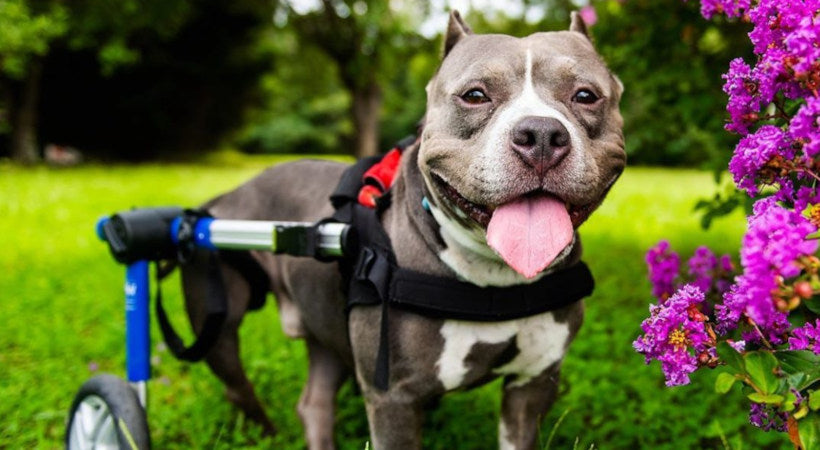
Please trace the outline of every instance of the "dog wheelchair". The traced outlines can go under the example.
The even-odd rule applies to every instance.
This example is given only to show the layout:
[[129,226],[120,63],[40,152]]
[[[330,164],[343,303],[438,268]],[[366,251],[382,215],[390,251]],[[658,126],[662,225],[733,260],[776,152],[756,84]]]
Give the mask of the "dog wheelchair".
[[[150,378],[150,263],[167,259],[185,259],[196,248],[238,250],[263,250],[290,255],[330,259],[341,258],[354,238],[350,225],[331,221],[315,223],[216,219],[200,213],[175,207],[135,209],[100,219],[96,228],[97,235],[107,243],[115,261],[125,265],[126,379],[109,374],[96,375],[81,386],[72,403],[66,429],[65,447],[72,450],[109,448],[144,449],[151,447],[146,417],[147,399],[147,382]],[[161,328],[168,320],[159,316]],[[157,314],[164,317],[164,312],[158,307]]]

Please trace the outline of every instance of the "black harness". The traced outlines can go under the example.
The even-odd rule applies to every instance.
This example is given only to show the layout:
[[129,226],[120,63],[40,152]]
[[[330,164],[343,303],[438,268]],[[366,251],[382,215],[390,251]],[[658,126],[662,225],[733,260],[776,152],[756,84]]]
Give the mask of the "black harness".
[[586,263],[580,262],[570,267],[547,275],[532,283],[503,287],[482,287],[452,278],[435,276],[399,267],[389,238],[381,224],[381,215],[390,203],[390,191],[386,192],[376,203],[376,208],[368,208],[356,202],[364,172],[379,159],[375,158],[362,159],[345,172],[330,199],[336,211],[332,220],[351,224],[355,231],[354,240],[347,245],[349,255],[339,265],[348,294],[347,310],[364,305],[382,305],[380,344],[374,374],[374,386],[387,390],[389,377],[388,330],[390,308],[406,310],[436,319],[451,319],[490,322],[516,319],[563,308],[590,295],[594,287],[594,281]]

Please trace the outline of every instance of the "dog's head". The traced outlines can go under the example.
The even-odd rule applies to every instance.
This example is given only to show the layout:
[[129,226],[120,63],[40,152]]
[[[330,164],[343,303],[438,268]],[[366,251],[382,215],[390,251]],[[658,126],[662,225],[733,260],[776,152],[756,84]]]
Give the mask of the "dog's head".
[[[448,247],[442,259],[463,277],[478,284],[511,284],[533,278],[569,252],[575,241],[575,231],[598,205],[626,166],[619,101],[624,88],[598,56],[583,24],[574,13],[570,31],[537,33],[523,38],[500,35],[476,35],[454,11],[450,18],[442,64],[427,88],[428,102],[418,161],[432,209]],[[510,273],[499,277],[482,277],[473,265],[499,264]]]

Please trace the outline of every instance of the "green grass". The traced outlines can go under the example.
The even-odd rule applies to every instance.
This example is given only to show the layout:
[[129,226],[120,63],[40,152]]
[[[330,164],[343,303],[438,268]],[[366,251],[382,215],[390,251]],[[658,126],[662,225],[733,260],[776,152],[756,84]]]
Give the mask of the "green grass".
[[[101,215],[135,206],[172,205],[193,206],[244,181],[278,158],[221,157],[198,165],[167,164],[90,166],[75,169],[21,168],[0,162],[0,418],[0,448],[61,448],[67,410],[79,385],[98,371],[124,374],[122,267],[115,264],[92,230]],[[714,373],[697,374],[690,386],[666,389],[658,365],[649,366],[630,348],[651,300],[642,256],[646,248],[665,237],[686,255],[702,243],[722,252],[736,252],[745,224],[740,213],[716,222],[711,232],[700,231],[693,205],[698,198],[713,194],[711,175],[700,171],[629,168],[598,212],[582,228],[586,259],[597,279],[596,293],[587,302],[586,322],[565,361],[560,398],[544,422],[541,442],[553,448],[652,449],[725,448],[724,441],[733,449],[788,448],[786,437],[758,431],[747,424],[745,403],[737,390],[724,397],[713,394]],[[244,363],[280,434],[267,440],[224,399],[222,386],[203,364],[181,364],[159,345],[161,338],[153,324],[154,376],[149,385],[149,423],[156,448],[300,448],[304,446],[295,407],[305,376],[305,354],[301,342],[287,340],[279,329],[275,310],[270,302],[262,311],[248,315],[242,329]],[[496,448],[500,384],[493,383],[477,390],[446,396],[437,409],[428,413],[425,429],[425,448]],[[341,448],[365,448],[367,426],[362,401],[347,384],[340,395],[337,429]],[[186,324],[174,281],[165,284],[165,294],[178,328]]]

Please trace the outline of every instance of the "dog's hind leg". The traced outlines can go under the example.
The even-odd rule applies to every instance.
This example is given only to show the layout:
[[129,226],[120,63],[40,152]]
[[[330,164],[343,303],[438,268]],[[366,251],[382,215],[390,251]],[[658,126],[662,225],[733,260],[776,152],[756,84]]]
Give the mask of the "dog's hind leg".
[[[220,264],[221,271],[228,301],[228,315],[216,342],[206,355],[206,362],[214,373],[226,385],[226,397],[250,419],[260,424],[263,428],[265,433],[271,435],[275,433],[275,428],[255,394],[253,386],[247,377],[240,358],[238,329],[250,302],[250,287],[245,278],[234,269],[226,264]],[[182,278],[187,310],[194,330],[200,330],[204,319],[204,306],[209,284],[207,267],[209,263],[207,252],[197,252],[192,261],[181,266]]]
[[333,434],[335,415],[335,402],[337,391],[348,375],[347,368],[339,357],[331,350],[323,346],[310,336],[305,338],[309,361],[308,379],[300,398],[298,406],[298,412],[305,428],[305,434],[309,449],[314,450],[335,448]]

